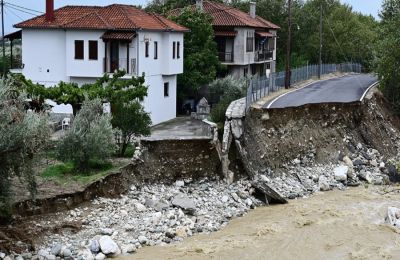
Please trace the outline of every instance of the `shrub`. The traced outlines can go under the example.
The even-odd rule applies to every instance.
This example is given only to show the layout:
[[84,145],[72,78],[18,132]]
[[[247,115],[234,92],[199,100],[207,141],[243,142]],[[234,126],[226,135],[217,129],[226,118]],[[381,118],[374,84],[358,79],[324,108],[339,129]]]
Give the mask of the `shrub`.
[[0,218],[9,214],[11,189],[11,178],[17,177],[26,182],[33,198],[36,192],[36,185],[34,167],[36,159],[35,155],[43,150],[46,146],[49,140],[51,130],[48,125],[48,118],[45,114],[28,111],[25,110],[25,105],[26,95],[20,94],[16,87],[11,79],[1,79],[0,82]]
[[70,129],[60,141],[57,147],[57,157],[64,162],[72,162],[78,172],[79,171],[88,172],[93,161],[103,161],[110,157],[116,148],[114,141],[113,129],[110,121],[112,116],[103,113],[103,109],[102,102],[98,99],[89,101],[85,101],[81,109],[75,118]]
[[119,151],[119,156],[124,156],[130,142],[133,137],[144,136],[150,135],[151,119],[149,113],[145,112],[143,106],[139,102],[135,101],[127,104],[117,103],[119,104],[113,104],[113,113],[112,126],[120,130],[120,133],[118,137]]
[[225,121],[225,114],[226,110],[232,101],[239,99],[245,96],[248,82],[248,78],[244,78],[236,79],[230,75],[224,78],[214,80],[210,85],[210,91],[215,94],[220,96],[220,101],[215,105],[213,107],[211,111],[211,119],[217,123],[221,123]]

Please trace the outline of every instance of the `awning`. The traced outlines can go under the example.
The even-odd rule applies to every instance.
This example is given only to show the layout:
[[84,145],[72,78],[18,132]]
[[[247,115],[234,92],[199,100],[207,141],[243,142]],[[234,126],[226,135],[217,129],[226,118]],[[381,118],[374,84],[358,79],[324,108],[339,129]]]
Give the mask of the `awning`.
[[256,34],[257,35],[261,37],[277,37],[271,33],[262,31],[257,31],[255,32]]
[[22,30],[21,30],[5,35],[4,38],[13,41],[11,40],[20,39],[22,38]]
[[216,36],[222,36],[235,37],[237,35],[237,31],[215,31],[214,34]]
[[115,31],[114,31],[108,31],[104,33],[101,38],[104,40],[116,40],[127,41],[131,41],[136,35],[136,33],[134,32]]

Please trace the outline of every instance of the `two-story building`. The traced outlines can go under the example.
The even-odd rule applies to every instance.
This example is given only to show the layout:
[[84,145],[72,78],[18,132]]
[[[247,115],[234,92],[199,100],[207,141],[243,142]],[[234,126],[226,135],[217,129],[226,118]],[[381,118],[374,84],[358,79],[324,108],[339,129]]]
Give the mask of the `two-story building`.
[[[207,1],[197,0],[195,5],[190,8],[195,8],[209,14],[212,18],[212,23],[220,61],[228,67],[228,73],[237,77],[249,75],[264,75],[267,73],[275,72],[276,60],[276,43],[277,31],[280,27],[256,15],[256,4],[251,1],[249,14],[224,4],[211,1]],[[178,15],[182,9],[172,10],[171,15]]]
[[148,86],[148,96],[144,102],[145,110],[150,112],[153,125],[176,117],[176,97],[177,75],[183,72],[183,36],[187,29],[161,16],[154,14],[150,14],[133,6],[116,4],[105,6],[67,6],[54,10],[54,0],[46,0],[46,13],[42,15],[15,25],[15,27],[22,29],[22,67],[20,71],[27,78],[35,82],[48,86],[53,86],[61,81],[81,84],[94,82],[105,73],[112,73],[119,69],[124,69],[127,73],[127,77],[145,74],[145,81]]

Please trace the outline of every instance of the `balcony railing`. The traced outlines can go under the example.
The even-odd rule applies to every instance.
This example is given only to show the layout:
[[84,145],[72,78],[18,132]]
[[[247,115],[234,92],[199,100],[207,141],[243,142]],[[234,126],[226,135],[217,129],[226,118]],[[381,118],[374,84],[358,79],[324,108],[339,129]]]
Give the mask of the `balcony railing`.
[[265,61],[273,59],[273,51],[271,50],[267,51],[259,51],[255,52],[255,54],[254,58],[255,62]]
[[136,74],[136,59],[110,59],[104,58],[104,73],[113,73],[117,70],[125,70],[127,74],[134,75]]
[[234,60],[233,52],[219,52],[219,61],[224,62],[233,62]]

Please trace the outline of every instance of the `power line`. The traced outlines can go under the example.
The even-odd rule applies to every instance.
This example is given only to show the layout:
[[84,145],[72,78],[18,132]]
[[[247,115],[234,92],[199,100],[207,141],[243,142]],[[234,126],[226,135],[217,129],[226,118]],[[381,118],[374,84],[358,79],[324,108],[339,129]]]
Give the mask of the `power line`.
[[16,8],[25,9],[25,10],[38,13],[43,14],[43,12],[28,8],[24,7],[14,4],[7,2],[5,2],[6,5],[10,5],[16,7]]
[[26,20],[24,19],[20,16],[15,13],[9,6],[8,6],[7,5],[5,10],[10,12],[12,14],[18,18],[22,21]]
[[38,16],[38,14],[33,13],[19,9],[15,7],[8,5],[10,4],[5,4],[7,7],[13,9],[13,10],[21,12],[27,14],[34,16]]

